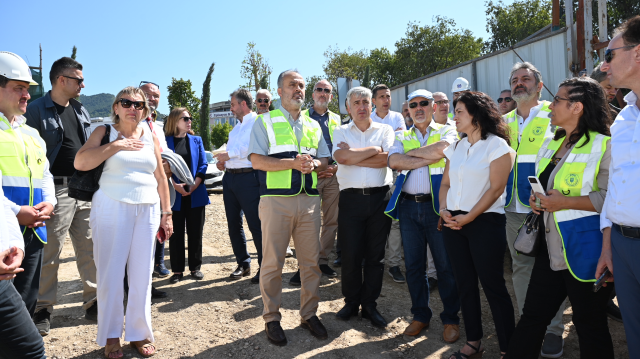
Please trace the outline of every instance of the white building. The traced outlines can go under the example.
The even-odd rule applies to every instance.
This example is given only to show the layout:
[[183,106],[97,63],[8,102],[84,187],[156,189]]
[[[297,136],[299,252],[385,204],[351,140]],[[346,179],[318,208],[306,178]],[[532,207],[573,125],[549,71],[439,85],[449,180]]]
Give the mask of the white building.
[[224,123],[228,123],[232,126],[235,126],[238,122],[234,115],[230,110],[230,101],[220,101],[222,102],[217,102],[210,105],[209,122],[211,126]]

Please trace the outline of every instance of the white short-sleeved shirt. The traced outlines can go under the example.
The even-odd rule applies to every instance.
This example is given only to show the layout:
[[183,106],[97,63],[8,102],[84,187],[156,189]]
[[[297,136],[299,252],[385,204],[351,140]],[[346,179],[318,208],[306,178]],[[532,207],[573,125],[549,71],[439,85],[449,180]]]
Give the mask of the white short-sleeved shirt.
[[381,118],[377,115],[376,111],[373,111],[370,116],[373,121],[379,123],[386,124],[392,127],[393,131],[395,131],[399,128],[402,130],[406,130],[406,124],[403,117],[401,113],[393,111],[389,111],[387,115],[383,118]]
[[[449,172],[450,186],[447,196],[447,209],[452,210],[471,211],[485,193],[490,187],[490,163],[508,153],[516,153],[505,140],[494,135],[489,134],[486,140],[480,140],[471,147],[467,137],[448,147],[444,152],[449,162]],[[484,212],[505,213],[504,208],[506,200],[506,187],[504,192],[493,205]]]

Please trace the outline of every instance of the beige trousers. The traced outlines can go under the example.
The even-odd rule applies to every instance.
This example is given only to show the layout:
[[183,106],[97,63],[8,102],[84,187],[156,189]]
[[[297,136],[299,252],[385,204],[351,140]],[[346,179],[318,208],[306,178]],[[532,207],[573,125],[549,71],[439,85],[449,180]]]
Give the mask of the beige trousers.
[[263,239],[263,259],[260,271],[260,286],[263,302],[263,317],[265,322],[280,321],[281,315],[279,310],[282,302],[282,271],[284,264],[287,246],[291,237],[294,241],[301,279],[300,304],[300,316],[305,320],[315,315],[318,307],[319,297],[318,292],[321,274],[318,263],[320,250],[320,242],[319,238],[321,217],[320,212],[320,197],[302,194],[292,197],[261,197],[259,209]]
[[336,175],[331,177],[319,179],[317,187],[321,197],[322,221],[322,229],[320,239],[320,250],[319,265],[328,264],[328,258],[333,248],[337,233],[338,223],[338,207],[340,192]]

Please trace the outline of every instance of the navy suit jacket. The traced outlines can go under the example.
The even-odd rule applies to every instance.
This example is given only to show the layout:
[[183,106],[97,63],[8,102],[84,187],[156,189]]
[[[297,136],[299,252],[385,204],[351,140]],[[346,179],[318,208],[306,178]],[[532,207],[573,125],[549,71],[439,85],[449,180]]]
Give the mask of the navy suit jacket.
[[[188,134],[186,136],[189,142],[189,146],[191,157],[191,161],[190,166],[192,175],[195,179],[197,172],[206,175],[208,165],[201,137]],[[190,196],[191,196],[191,207],[194,208],[204,206],[210,204],[209,198],[206,189],[205,185],[203,181]],[[176,198],[171,211],[180,211],[181,207],[182,195],[176,191]],[[174,136],[167,136],[166,139],[168,148],[175,152]],[[172,177],[175,183],[182,183],[174,174]]]

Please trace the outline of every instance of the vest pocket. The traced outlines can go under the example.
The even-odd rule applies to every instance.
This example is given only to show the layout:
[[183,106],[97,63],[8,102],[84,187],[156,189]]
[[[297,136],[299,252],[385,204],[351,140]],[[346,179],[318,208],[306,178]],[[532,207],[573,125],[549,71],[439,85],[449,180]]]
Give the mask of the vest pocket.
[[292,171],[293,170],[289,169],[287,170],[271,172],[267,172],[267,189],[287,189],[291,188]]

